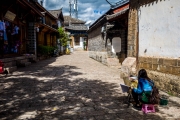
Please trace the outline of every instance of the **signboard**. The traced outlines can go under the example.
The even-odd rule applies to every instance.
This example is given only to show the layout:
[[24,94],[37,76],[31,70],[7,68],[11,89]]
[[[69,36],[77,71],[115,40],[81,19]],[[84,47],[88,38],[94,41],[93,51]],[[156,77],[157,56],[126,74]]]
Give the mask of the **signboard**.
[[16,16],[17,15],[9,11],[7,11],[4,17],[12,21],[14,21],[14,20]]

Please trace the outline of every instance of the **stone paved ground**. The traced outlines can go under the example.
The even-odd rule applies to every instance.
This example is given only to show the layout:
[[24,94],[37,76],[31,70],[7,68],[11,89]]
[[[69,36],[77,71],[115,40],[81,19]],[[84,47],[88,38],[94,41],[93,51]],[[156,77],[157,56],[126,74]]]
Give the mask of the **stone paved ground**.
[[171,119],[180,118],[180,112],[179,108],[180,104],[175,100],[177,102],[171,102],[169,107],[159,107],[156,113],[143,114],[141,111],[136,110],[132,108],[127,108],[127,104],[125,104],[125,94],[122,94],[118,83],[123,83],[119,76],[119,68],[109,68],[106,66],[89,58],[87,52],[78,51],[70,55],[65,55],[57,58],[53,58],[35,63],[30,66],[23,68],[19,68],[17,72],[15,72],[7,77],[0,77],[0,119],[15,120],[25,119],[36,120],[133,120],[146,119],[150,120]]

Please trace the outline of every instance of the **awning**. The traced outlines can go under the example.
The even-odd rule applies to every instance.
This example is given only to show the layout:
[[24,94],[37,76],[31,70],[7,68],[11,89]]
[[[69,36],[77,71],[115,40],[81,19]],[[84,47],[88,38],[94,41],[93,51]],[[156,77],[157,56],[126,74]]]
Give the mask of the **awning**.
[[109,20],[113,19],[120,16],[121,15],[125,13],[130,9],[128,8],[127,8],[123,10],[114,14],[110,15],[106,15],[106,19]]
[[40,23],[36,24],[41,27],[41,26],[44,27],[49,30],[53,32],[57,32],[59,31],[45,24]]

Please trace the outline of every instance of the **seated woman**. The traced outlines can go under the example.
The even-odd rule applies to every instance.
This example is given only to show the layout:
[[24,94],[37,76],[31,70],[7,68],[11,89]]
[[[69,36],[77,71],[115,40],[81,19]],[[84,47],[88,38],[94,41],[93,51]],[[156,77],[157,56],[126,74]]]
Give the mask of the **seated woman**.
[[139,101],[143,102],[144,103],[148,103],[148,101],[142,101],[142,99],[140,98],[139,100],[139,96],[140,97],[142,97],[142,93],[145,92],[150,93],[152,91],[152,87],[154,83],[152,81],[148,76],[146,71],[145,69],[141,69],[138,73],[138,84],[137,88],[133,88],[132,91],[132,95],[136,103],[136,105],[134,106],[138,107],[142,107],[138,104],[140,104]]

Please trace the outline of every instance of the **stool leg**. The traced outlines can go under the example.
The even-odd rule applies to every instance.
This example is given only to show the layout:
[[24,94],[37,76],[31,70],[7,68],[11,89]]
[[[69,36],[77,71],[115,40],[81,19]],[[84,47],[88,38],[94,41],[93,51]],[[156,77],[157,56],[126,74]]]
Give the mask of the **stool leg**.
[[151,111],[155,112],[155,106],[153,104],[152,108],[153,106],[153,110]]
[[145,105],[145,113],[146,113],[150,112],[148,110],[148,105]]

